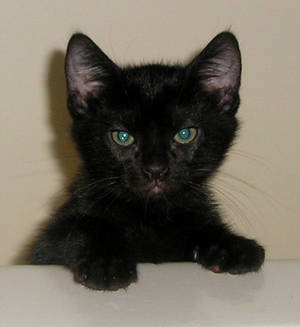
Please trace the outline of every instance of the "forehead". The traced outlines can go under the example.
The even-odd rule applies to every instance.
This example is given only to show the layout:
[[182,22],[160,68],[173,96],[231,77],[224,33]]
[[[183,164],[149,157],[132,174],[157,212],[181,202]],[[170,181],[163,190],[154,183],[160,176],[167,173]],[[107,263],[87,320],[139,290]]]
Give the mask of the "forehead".
[[184,72],[184,67],[177,65],[170,66],[166,65],[153,64],[149,65],[130,67],[123,70],[126,87],[129,92],[133,92],[137,95],[140,94],[143,98],[147,98],[149,100],[154,99],[166,92],[172,92],[179,89],[181,85],[182,79]]
[[137,127],[144,129],[155,126],[164,128],[171,127],[175,128],[187,119],[193,119],[194,110],[189,106],[183,107],[180,103],[180,94],[182,87],[184,72],[183,67],[179,66],[151,65],[127,68],[124,72],[125,78],[125,85],[128,99],[122,115],[126,122],[133,127]]

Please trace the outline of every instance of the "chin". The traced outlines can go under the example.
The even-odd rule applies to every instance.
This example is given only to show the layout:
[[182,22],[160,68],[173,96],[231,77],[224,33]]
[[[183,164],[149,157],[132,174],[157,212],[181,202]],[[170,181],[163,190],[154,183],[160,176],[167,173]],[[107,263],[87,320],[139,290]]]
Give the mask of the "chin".
[[156,199],[160,199],[164,198],[164,192],[161,188],[157,187],[154,187],[154,188],[148,191],[147,193],[147,197],[155,200]]

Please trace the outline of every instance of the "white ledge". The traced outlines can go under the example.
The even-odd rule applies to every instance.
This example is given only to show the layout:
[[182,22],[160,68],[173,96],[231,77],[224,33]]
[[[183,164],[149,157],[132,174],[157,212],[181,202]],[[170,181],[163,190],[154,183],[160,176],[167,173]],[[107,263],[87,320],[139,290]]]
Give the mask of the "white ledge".
[[131,285],[128,289],[112,292],[93,291],[73,282],[71,272],[56,266],[8,266],[0,267],[0,326],[15,327],[46,327],[75,326],[88,327],[94,326],[103,327],[135,327],[152,326],[159,327],[230,326],[300,326],[300,261],[287,260],[266,262],[261,272],[238,276],[223,274],[216,274],[204,270],[196,264],[167,264],[157,265],[147,264],[139,265],[139,282]]

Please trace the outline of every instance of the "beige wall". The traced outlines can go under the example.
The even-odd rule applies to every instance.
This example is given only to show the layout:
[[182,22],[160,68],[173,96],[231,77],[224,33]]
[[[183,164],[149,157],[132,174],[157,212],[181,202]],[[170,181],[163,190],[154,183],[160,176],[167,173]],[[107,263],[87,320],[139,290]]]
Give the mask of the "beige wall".
[[76,155],[69,141],[67,129],[69,121],[65,106],[63,71],[63,55],[69,36],[76,31],[83,31],[91,37],[117,62],[122,63],[163,59],[173,61],[188,59],[216,34],[229,27],[239,37],[243,58],[242,101],[239,116],[244,123],[238,143],[223,170],[243,181],[237,181],[222,173],[216,183],[222,190],[227,189],[227,198],[223,199],[225,212],[230,222],[244,234],[257,238],[267,247],[268,258],[300,258],[299,179],[300,154],[299,115],[300,76],[299,71],[300,50],[299,46],[300,1],[245,1],[141,0],[111,1],[100,0],[78,1],[67,0],[37,1],[14,1],[2,0],[0,4],[0,88],[1,92],[0,109],[0,181],[0,264],[10,264],[41,221],[47,217],[63,188],[67,184],[77,165]]

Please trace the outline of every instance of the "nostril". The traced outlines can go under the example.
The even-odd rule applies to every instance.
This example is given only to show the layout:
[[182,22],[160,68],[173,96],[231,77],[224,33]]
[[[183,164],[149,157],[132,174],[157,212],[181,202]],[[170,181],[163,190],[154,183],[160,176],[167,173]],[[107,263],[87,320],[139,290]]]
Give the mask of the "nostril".
[[152,179],[152,174],[151,170],[147,169],[148,168],[143,168],[142,170],[145,175],[150,179]]
[[165,174],[166,176],[169,170],[168,166],[167,168],[166,166],[165,169],[164,167],[160,173],[159,177],[161,178],[165,176]]
[[156,166],[148,166],[150,167],[143,168],[143,172],[148,178],[152,180],[153,179],[160,179],[167,175],[169,168],[168,167]]

